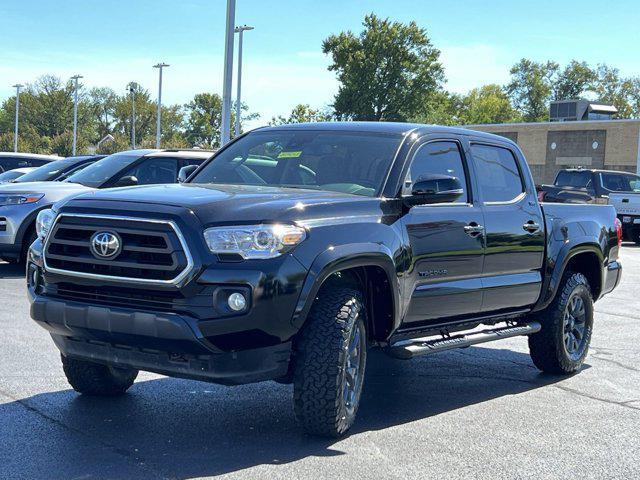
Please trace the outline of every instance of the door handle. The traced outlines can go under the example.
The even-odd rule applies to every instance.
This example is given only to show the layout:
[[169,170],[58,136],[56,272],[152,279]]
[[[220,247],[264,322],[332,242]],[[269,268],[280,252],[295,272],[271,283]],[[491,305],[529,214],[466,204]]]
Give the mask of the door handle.
[[540,229],[540,225],[531,220],[529,221],[523,225],[523,229],[529,233],[537,233]]
[[464,229],[465,233],[471,236],[477,236],[483,233],[484,231],[484,226],[480,225],[475,222],[471,222],[471,223],[465,226],[464,225]]

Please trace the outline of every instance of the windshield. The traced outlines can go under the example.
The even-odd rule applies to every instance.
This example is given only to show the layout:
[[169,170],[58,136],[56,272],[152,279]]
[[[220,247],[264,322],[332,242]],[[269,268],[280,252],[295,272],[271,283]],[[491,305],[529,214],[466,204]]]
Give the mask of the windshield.
[[617,192],[640,192],[640,177],[635,175],[610,173],[601,173],[602,186],[607,190]]
[[196,174],[190,183],[238,184],[316,189],[368,196],[375,196],[380,190],[403,136],[397,135],[385,135],[356,132],[276,130],[272,131],[257,131],[242,138],[218,154]]
[[10,170],[0,174],[0,183],[10,182],[24,175],[24,171],[16,170]]
[[37,168],[28,173],[21,176],[15,179],[16,183],[30,182],[47,181],[53,180],[59,176],[64,170],[75,162],[72,160],[62,159],[64,160],[59,160],[48,163]]
[[123,169],[132,164],[133,162],[141,157],[139,154],[133,154],[125,152],[111,155],[104,158],[90,165],[76,173],[70,176],[64,181],[72,183],[78,183],[90,187],[99,188]]

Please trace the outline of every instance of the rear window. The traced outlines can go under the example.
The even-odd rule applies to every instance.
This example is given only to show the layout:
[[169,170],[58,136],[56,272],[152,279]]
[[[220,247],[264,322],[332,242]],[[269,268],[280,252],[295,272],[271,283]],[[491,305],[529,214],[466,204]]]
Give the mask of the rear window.
[[560,187],[587,188],[592,188],[592,173],[587,171],[562,171],[559,172],[554,185]]
[[509,202],[514,200],[524,192],[524,183],[514,155],[509,149],[501,147],[477,144],[471,146],[471,152],[478,166],[478,178],[483,197],[483,202]]

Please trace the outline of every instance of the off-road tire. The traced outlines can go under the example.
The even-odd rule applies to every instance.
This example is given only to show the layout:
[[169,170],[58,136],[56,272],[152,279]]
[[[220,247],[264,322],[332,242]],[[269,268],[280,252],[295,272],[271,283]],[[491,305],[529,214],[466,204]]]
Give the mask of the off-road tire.
[[128,388],[132,386],[138,374],[138,370],[130,369],[117,368],[110,366],[96,363],[67,357],[61,354],[64,372],[69,383],[74,390],[82,394],[96,396],[114,396],[124,394]]
[[[542,371],[547,373],[568,375],[577,372],[581,367],[587,355],[591,338],[593,326],[593,300],[591,290],[587,279],[582,273],[565,272],[557,293],[551,305],[537,316],[542,326],[541,331],[529,336],[528,342],[531,357],[536,367]],[[584,303],[586,314],[584,333],[584,343],[576,354],[578,358],[572,358],[565,347],[565,330],[564,317],[568,303],[574,295],[578,295]]]
[[[353,425],[359,404],[366,363],[366,312],[361,293],[357,290],[339,287],[324,288],[312,307],[306,324],[296,341],[294,347],[294,410],[298,422],[307,433],[334,438],[342,435]],[[346,378],[345,370],[350,342],[357,326],[363,339],[363,346],[360,350],[361,357],[359,375],[359,387],[354,401],[347,406],[344,396]]]

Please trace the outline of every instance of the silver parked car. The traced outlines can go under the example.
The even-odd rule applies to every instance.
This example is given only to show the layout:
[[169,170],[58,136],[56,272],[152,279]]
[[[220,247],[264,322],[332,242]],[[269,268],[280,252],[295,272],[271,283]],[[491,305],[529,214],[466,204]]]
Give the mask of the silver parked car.
[[199,150],[132,150],[113,154],[95,162],[62,181],[32,182],[26,183],[19,182],[0,185],[0,259],[11,262],[19,261],[25,258],[26,251],[36,238],[35,229],[35,220],[40,210],[51,207],[54,203],[74,195],[95,189],[153,184],[176,183],[181,168],[198,165],[211,156],[211,152]]

